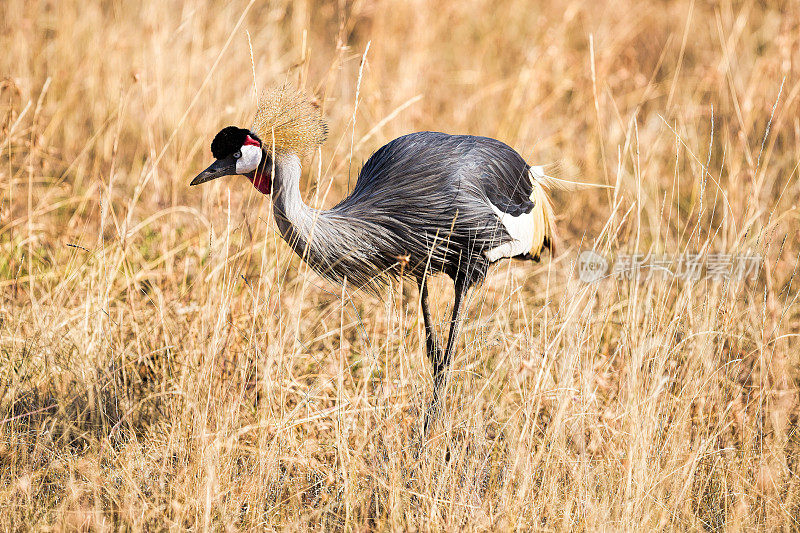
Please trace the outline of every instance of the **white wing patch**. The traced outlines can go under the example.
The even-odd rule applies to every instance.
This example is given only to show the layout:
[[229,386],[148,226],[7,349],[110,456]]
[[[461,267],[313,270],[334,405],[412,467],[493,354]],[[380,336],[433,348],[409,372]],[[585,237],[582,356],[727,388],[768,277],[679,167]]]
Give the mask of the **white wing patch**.
[[[503,212],[489,201],[489,204],[510,236],[512,240],[485,252],[485,256],[491,263],[504,258],[509,258],[532,252],[537,229],[541,231],[545,228],[536,228],[537,223],[541,225],[544,221],[537,219],[536,214],[537,207],[540,211],[545,207],[539,205],[535,197],[538,185],[535,179],[545,176],[543,166],[532,166],[529,170],[534,187],[531,199],[535,204],[530,212],[515,216]],[[542,244],[538,242],[537,247]]]
[[503,212],[490,202],[489,204],[512,239],[501,245],[485,252],[485,256],[490,262],[494,262],[503,258],[508,258],[523,254],[528,253],[532,247],[534,230],[534,220],[533,211],[516,216],[511,215]]

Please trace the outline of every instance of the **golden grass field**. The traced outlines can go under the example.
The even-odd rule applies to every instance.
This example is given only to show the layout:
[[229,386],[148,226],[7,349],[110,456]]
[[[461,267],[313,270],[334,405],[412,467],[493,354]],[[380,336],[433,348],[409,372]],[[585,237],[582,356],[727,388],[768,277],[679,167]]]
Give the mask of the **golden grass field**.
[[[33,1],[2,0],[0,9],[0,530],[112,530],[462,530],[627,531],[796,530],[800,528],[800,435],[798,431],[798,297],[800,117],[800,3],[787,1],[519,1],[370,2]],[[561,238],[559,253],[539,264],[503,261],[470,298],[468,321],[453,368],[444,414],[429,440],[420,440],[422,415],[432,390],[417,290],[406,282],[388,288],[383,299],[346,292],[311,273],[276,233],[269,201],[238,176],[189,189],[188,181],[211,161],[209,143],[220,127],[251,122],[257,91],[288,80],[316,95],[329,121],[330,138],[305,166],[306,200],[328,207],[346,194],[363,162],[382,144],[401,134],[426,129],[493,136],[515,147],[530,163],[559,163],[565,176],[614,188],[552,194]],[[752,279],[606,279],[590,284],[577,279],[578,254],[593,248],[611,260],[621,254],[759,254],[764,262]],[[436,317],[445,335],[453,286],[443,277],[432,285]]]

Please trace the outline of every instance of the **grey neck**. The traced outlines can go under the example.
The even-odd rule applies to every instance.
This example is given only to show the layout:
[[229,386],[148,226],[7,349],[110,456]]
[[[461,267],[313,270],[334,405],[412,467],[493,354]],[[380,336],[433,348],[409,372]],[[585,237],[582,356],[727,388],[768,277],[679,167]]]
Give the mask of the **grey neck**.
[[319,224],[322,212],[306,205],[301,196],[300,189],[301,165],[299,157],[293,154],[276,155],[272,190],[273,200],[273,208],[276,224],[282,236],[299,255],[303,256],[310,241],[312,230],[315,224]]
[[299,184],[301,172],[300,159],[295,155],[280,155],[275,158],[274,180],[272,188],[274,217],[281,235],[298,255],[302,257],[310,267],[326,278],[339,283],[347,282],[356,286],[374,288],[385,280],[385,274],[396,262],[395,257],[401,253],[396,248],[397,240],[392,232],[381,226],[371,222],[342,202],[330,210],[315,209],[306,205],[301,197]]

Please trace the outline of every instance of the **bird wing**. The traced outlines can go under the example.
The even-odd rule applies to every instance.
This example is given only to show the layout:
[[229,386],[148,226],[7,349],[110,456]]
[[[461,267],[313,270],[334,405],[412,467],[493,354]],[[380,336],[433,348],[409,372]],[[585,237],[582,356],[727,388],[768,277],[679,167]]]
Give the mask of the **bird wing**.
[[515,217],[531,212],[536,202],[532,199],[533,187],[529,172],[529,166],[517,152],[506,144],[491,138],[476,137],[475,146],[470,155],[475,161],[478,172],[472,174],[472,178],[478,180],[488,199],[494,207],[503,213]]
[[473,179],[478,180],[485,191],[486,197],[500,224],[511,238],[501,244],[485,251],[487,258],[492,262],[505,257],[528,257],[537,260],[545,247],[554,253],[556,236],[552,206],[545,190],[547,184],[538,167],[530,167],[518,153],[507,145],[497,140],[486,138],[479,138],[473,153],[481,171],[470,173]]
[[375,152],[364,164],[352,192],[331,210],[332,214],[351,224],[368,226],[363,239],[375,253],[374,263],[395,263],[398,256],[409,256],[412,263],[429,263],[433,270],[451,272],[484,256],[490,263],[502,257],[538,257],[543,247],[548,247],[552,240],[552,216],[546,195],[535,181],[525,160],[511,147],[494,139],[465,135],[457,136],[435,132],[419,132],[395,139]]
[[351,194],[330,210],[338,217],[370,226],[371,230],[366,232],[373,248],[389,259],[409,255],[412,263],[430,264],[431,270],[449,272],[465,268],[471,257],[480,257],[486,249],[499,245],[510,238],[489,207],[481,180],[474,178],[477,173],[489,171],[474,154],[478,138],[471,136],[456,136],[435,132],[418,132],[395,139],[375,152],[363,166]]

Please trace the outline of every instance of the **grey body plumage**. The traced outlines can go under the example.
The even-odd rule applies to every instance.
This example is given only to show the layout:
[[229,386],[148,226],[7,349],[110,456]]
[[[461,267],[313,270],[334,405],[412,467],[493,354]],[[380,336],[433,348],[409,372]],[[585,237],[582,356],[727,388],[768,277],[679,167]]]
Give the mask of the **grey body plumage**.
[[[489,206],[489,201],[505,212],[513,214],[532,209],[529,167],[513,149],[494,139],[464,135],[451,135],[435,132],[418,132],[395,139],[373,154],[363,166],[352,193],[330,210],[311,212],[311,239],[290,231],[285,237],[319,274],[340,283],[347,279],[348,284],[376,292],[389,278],[402,274],[415,279],[425,272],[432,273],[442,272],[454,279],[464,274],[472,285],[482,282],[489,264],[483,252],[509,240],[510,236]],[[281,188],[283,180],[276,170],[275,186]],[[276,187],[274,195],[281,195],[282,191]],[[282,217],[278,209],[275,217]]]
[[[395,139],[376,151],[363,165],[352,193],[328,211],[306,206],[300,194],[301,156],[325,139],[326,128],[317,107],[302,93],[281,87],[262,101],[253,130],[231,127],[222,130],[211,145],[218,160],[192,181],[193,186],[230,173],[243,174],[264,194],[271,194],[276,225],[284,239],[316,272],[333,281],[376,293],[393,277],[406,276],[418,282],[426,335],[426,352],[433,365],[434,382],[433,397],[425,422],[426,429],[439,411],[439,394],[446,381],[449,367],[461,327],[464,301],[469,289],[483,281],[490,265],[501,258],[513,257],[537,260],[543,248],[553,249],[553,214],[544,188],[548,183],[540,167],[530,167],[514,149],[497,140],[484,137],[428,132],[413,133]],[[435,330],[428,303],[427,276],[442,272],[454,279],[455,297],[449,337],[444,350]]]

